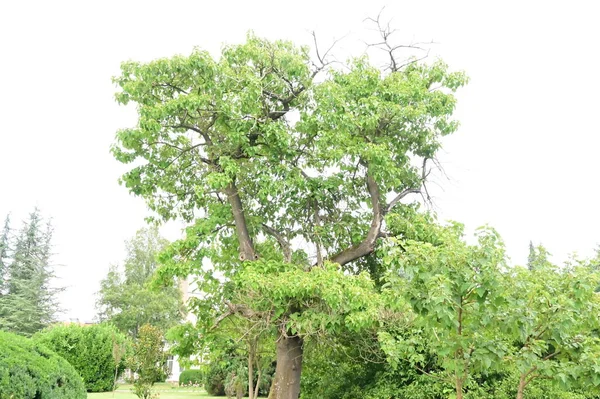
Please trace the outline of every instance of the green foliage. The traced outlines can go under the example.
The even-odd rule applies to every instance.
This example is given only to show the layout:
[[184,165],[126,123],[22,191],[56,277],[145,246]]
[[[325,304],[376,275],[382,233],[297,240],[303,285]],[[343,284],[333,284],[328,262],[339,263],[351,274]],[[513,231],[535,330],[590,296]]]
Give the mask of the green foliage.
[[403,305],[408,313],[406,332],[400,334],[380,333],[381,345],[393,366],[398,359],[407,359],[417,368],[423,370],[427,369],[428,353],[437,359],[438,370],[430,370],[430,374],[446,380],[461,391],[474,372],[487,372],[497,365],[507,351],[506,345],[499,337],[497,316],[505,299],[498,287],[501,280],[501,269],[505,261],[503,244],[496,232],[487,228],[478,231],[478,245],[469,245],[462,240],[462,226],[455,224],[438,230],[439,245],[409,240],[400,242],[389,250],[386,256],[392,268],[384,295],[389,301],[391,309]]
[[65,360],[44,346],[29,339],[4,332],[0,332],[0,398],[39,399],[85,399],[87,395],[81,378],[73,367]]
[[179,386],[196,385],[196,384],[201,385],[203,382],[203,374],[201,370],[197,369],[188,369],[180,373],[179,380]]
[[227,397],[236,397],[236,399],[242,399],[248,390],[248,376],[247,369],[241,364],[239,364],[238,367],[230,368],[229,372],[226,377],[225,382],[225,393]]
[[204,379],[204,387],[208,394],[214,396],[225,396],[225,386],[227,375],[227,367],[222,365],[218,362],[214,362],[209,364],[206,368]]
[[[378,320],[379,302],[373,282],[365,272],[355,276],[345,274],[337,265],[328,263],[321,267],[313,268],[309,271],[279,262],[258,260],[247,264],[235,280],[235,291],[238,296],[238,302],[245,301],[248,306],[258,312],[273,310],[273,322],[284,318],[288,318],[288,326],[293,334],[299,333],[304,336],[313,335],[341,329],[357,330],[371,326]],[[310,310],[290,315],[286,311],[299,303],[311,303]]]
[[[517,268],[508,276],[510,280],[505,286],[505,295],[509,298],[511,311],[507,312],[505,319],[509,336],[513,341],[513,349],[510,359],[526,385],[537,378],[550,379],[566,388],[574,387],[594,388],[600,387],[600,361],[597,357],[600,353],[600,340],[597,333],[600,329],[598,317],[600,313],[600,299],[595,291],[599,283],[599,276],[586,267],[558,268],[547,261],[538,262],[532,270]],[[546,251],[542,247],[540,253]]]
[[[454,92],[467,82],[464,73],[451,72],[443,62],[394,64],[385,72],[370,64],[366,57],[351,59],[344,68],[333,68],[327,59],[310,60],[309,49],[284,41],[269,41],[249,34],[245,43],[224,47],[218,59],[197,48],[188,56],[176,56],[145,63],[125,62],[114,82],[118,85],[117,102],[136,105],[138,112],[137,126],[119,131],[112,152],[117,160],[131,166],[120,180],[133,194],[142,197],[161,221],[180,218],[189,222],[185,238],[170,245],[161,255],[158,282],[172,284],[174,277],[196,276],[201,296],[191,305],[199,320],[199,332],[204,335],[214,332],[215,320],[234,315],[280,335],[308,336],[369,327],[378,321],[377,287],[363,270],[370,270],[361,259],[373,253],[381,236],[384,214],[403,205],[398,201],[407,194],[420,192],[427,169],[427,160],[434,158],[443,137],[456,131],[458,125],[452,117],[456,102]],[[380,278],[384,273],[376,264],[370,265]]]
[[103,324],[87,326],[82,326],[75,324],[68,325],[57,325],[44,330],[36,334],[33,339],[51,349],[70,363],[81,376],[88,392],[104,392],[113,390],[115,369],[120,373],[124,368],[124,363],[114,364],[113,349],[115,344],[121,345],[126,344],[127,338],[112,326]]
[[381,361],[385,355],[377,348],[377,344],[367,335],[363,336],[352,334],[332,342],[324,342],[312,341],[307,344],[302,380],[302,399],[387,399],[391,398],[400,399],[448,399],[443,386],[436,381],[420,374],[414,367],[407,362],[403,362],[394,368]]
[[170,351],[173,355],[177,355],[179,359],[179,364],[184,367],[188,367],[192,364],[190,357],[204,352],[205,344],[198,330],[191,322],[187,322],[175,326],[168,330],[166,334],[166,338],[170,345]]
[[63,289],[53,287],[54,270],[51,261],[51,249],[52,227],[50,223],[46,223],[36,208],[30,215],[28,220],[16,235],[11,230],[9,217],[6,219],[0,239],[0,329],[17,333],[26,336],[30,336],[51,323],[54,319],[59,310],[57,295]]
[[146,324],[140,327],[138,335],[133,344],[132,351],[127,363],[129,367],[137,376],[134,382],[133,392],[141,399],[147,399],[153,397],[152,387],[154,383],[163,379],[167,372],[167,355],[164,349],[164,344],[163,335],[160,329],[148,324]]
[[598,332],[599,300],[595,292],[599,279],[586,267],[571,264],[559,269],[551,264],[543,247],[534,248],[527,268],[510,268],[506,266],[503,244],[496,232],[489,229],[479,229],[477,244],[469,244],[463,240],[462,225],[439,226],[432,218],[410,215],[409,220],[391,215],[388,219],[397,235],[383,252],[390,269],[382,294],[389,310],[394,310],[403,317],[378,332],[381,346],[392,366],[400,367],[405,360],[421,373],[454,386],[457,397],[483,397],[500,385],[505,392],[508,386],[521,398],[528,388],[538,386],[537,378],[551,381],[559,386],[556,391],[566,393],[575,388],[596,390],[600,384],[598,358],[600,351]]
[[143,324],[150,324],[159,328],[164,332],[181,320],[183,307],[181,293],[178,287],[165,287],[159,290],[151,289],[148,284],[152,277],[157,267],[156,255],[169,243],[160,237],[157,228],[149,228],[138,231],[134,237],[126,243],[127,253],[122,273],[117,267],[112,267],[107,276],[102,282],[97,305],[100,312],[99,319],[108,321],[113,324],[121,331],[135,337]]

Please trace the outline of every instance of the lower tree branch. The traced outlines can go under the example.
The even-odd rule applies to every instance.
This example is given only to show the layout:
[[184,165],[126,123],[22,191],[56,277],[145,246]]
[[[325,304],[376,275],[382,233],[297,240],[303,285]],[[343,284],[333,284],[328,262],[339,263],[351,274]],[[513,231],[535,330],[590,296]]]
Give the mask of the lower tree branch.
[[292,254],[291,247],[290,243],[285,239],[281,233],[269,226],[263,223],[262,226],[264,231],[275,238],[283,251],[284,259],[287,263],[290,263]]
[[342,266],[350,262],[374,252],[376,242],[379,236],[383,222],[383,216],[384,214],[381,205],[381,196],[378,185],[374,178],[369,174],[367,174],[367,186],[371,200],[371,205],[373,216],[370,228],[364,240],[359,244],[346,249],[331,258],[331,262],[337,263]]

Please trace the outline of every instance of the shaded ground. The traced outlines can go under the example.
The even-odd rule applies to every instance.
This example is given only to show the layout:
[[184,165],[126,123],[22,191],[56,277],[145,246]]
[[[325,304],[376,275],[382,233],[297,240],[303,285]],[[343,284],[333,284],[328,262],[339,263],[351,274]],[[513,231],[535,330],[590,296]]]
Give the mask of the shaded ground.
[[[175,385],[164,383],[154,385],[156,390],[156,391],[160,393],[160,399],[184,399],[191,398],[214,399],[225,399],[225,397],[218,397],[210,396],[202,389],[179,388]],[[138,399],[131,391],[131,385],[120,385],[114,395],[114,399]],[[107,392],[105,393],[88,393],[88,399],[113,399],[113,392]]]

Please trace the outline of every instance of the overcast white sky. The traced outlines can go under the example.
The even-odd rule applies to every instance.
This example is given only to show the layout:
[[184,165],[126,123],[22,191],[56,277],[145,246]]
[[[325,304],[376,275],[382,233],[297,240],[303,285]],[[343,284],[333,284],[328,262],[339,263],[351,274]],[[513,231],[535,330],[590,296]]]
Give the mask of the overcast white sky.
[[[560,262],[574,251],[587,256],[600,240],[600,212],[598,208],[598,172],[600,84],[598,7],[594,1],[361,1],[131,1],[0,1],[0,217],[11,211],[15,220],[22,219],[35,205],[54,219],[56,262],[63,265],[58,271],[67,290],[62,298],[67,317],[90,319],[94,316],[94,295],[110,265],[123,257],[123,242],[142,226],[147,212],[143,202],[129,195],[116,181],[124,169],[108,153],[116,130],[136,123],[134,110],[116,106],[111,76],[118,74],[121,60],[145,60],[190,52],[195,45],[217,53],[221,44],[242,42],[248,29],[272,39],[284,38],[309,44],[309,31],[316,30],[323,41],[355,32],[341,47],[360,55],[363,48],[356,39],[364,34],[363,18],[377,14],[383,5],[404,40],[436,40],[432,55],[441,57],[455,69],[465,69],[472,81],[460,94],[456,116],[461,122],[461,130],[448,140],[441,158],[450,181],[438,180],[444,190],[435,189],[435,203],[442,217],[464,222],[470,229],[489,222],[502,233],[514,262],[524,263],[529,240],[545,244]],[[171,240],[178,237],[177,227],[164,232]]]

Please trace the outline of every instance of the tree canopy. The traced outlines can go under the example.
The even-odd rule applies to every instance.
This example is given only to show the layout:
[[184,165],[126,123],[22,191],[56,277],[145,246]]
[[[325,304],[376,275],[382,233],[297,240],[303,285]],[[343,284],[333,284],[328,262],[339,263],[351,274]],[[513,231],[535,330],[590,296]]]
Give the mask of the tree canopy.
[[159,235],[156,227],[139,230],[132,239],[126,242],[126,257],[122,268],[115,266],[111,268],[106,278],[102,281],[97,304],[100,319],[108,321],[114,325],[121,331],[135,337],[140,327],[145,324],[150,324],[160,329],[163,333],[182,319],[183,312],[182,295],[178,287],[168,287],[162,290],[153,290],[149,284],[158,265],[156,259],[157,254],[166,247],[168,242]]
[[[327,312],[339,312],[344,318],[354,311],[365,312],[363,296],[349,297],[355,304],[348,305],[334,298],[342,286],[360,294],[361,278],[342,272],[356,268],[360,260],[373,252],[380,237],[385,236],[384,217],[393,212],[409,194],[420,193],[443,136],[453,133],[458,125],[451,117],[456,101],[453,93],[467,81],[462,72],[450,72],[444,63],[399,62],[393,49],[388,51],[392,61],[386,71],[372,65],[367,57],[353,58],[341,67],[333,67],[327,53],[318,51],[312,60],[309,49],[284,41],[271,41],[249,34],[245,43],[224,47],[219,59],[198,48],[188,56],[176,56],[145,63],[125,61],[115,82],[121,88],[116,97],[121,104],[136,103],[139,118],[136,127],[120,130],[112,150],[116,159],[132,166],[121,180],[131,192],[142,197],[161,221],[179,217],[190,222],[185,239],[176,242],[163,254],[160,275],[167,279],[177,276],[197,275],[203,299],[195,309],[216,320],[231,313],[250,318],[263,318],[265,309],[254,309],[255,288],[271,289],[271,294],[279,293],[281,301],[267,310],[272,326],[280,332],[277,368],[271,396],[277,398],[298,398],[303,330],[293,323],[310,314],[319,319],[320,298],[331,298]],[[247,282],[260,280],[259,275],[272,280],[266,287],[250,286]],[[246,286],[244,298],[235,295],[235,284]]]

